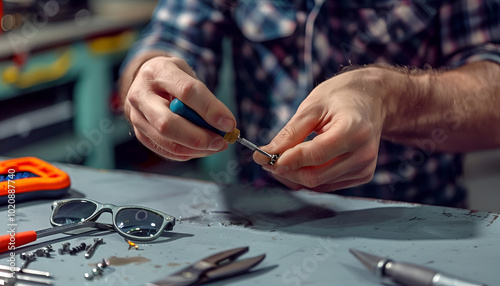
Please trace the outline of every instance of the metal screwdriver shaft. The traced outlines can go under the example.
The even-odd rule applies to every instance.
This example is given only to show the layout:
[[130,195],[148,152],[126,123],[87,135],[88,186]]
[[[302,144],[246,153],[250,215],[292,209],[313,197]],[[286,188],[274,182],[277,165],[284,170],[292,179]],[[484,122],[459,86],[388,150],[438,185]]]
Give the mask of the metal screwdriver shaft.
[[244,138],[241,138],[239,135],[236,141],[253,151],[257,151],[262,154],[269,157],[271,160],[273,156],[257,147],[256,145],[249,141]]
[[252,151],[256,151],[270,158],[270,161],[268,162],[270,165],[274,165],[274,164],[279,157],[279,155],[274,154],[272,155],[264,151],[256,146],[256,145],[242,137],[238,136],[237,140],[236,141],[248,148],[252,150]]
[[223,136],[224,140],[231,144],[238,142],[253,151],[256,151],[270,158],[269,164],[273,165],[279,157],[279,155],[272,155],[262,150],[255,145],[251,142],[240,136],[240,131],[236,128],[230,132],[225,132],[217,129],[208,124],[202,117],[197,114],[194,110],[187,106],[178,99],[174,99],[170,104],[171,111],[187,119],[193,123],[201,127],[205,128]]

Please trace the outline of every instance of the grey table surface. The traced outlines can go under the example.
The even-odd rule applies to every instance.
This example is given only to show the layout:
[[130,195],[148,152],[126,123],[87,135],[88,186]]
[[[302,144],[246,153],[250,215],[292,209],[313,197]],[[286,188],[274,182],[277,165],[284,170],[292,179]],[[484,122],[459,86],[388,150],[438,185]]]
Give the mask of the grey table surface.
[[[500,256],[500,221],[495,213],[402,203],[343,197],[337,195],[275,189],[254,189],[242,185],[221,186],[214,183],[160,175],[122,171],[99,170],[71,165],[57,165],[70,175],[73,185],[67,197],[86,197],[105,203],[148,206],[168,213],[178,218],[174,230],[153,243],[138,243],[139,249],[132,248],[115,232],[88,233],[75,235],[61,234],[44,238],[24,247],[16,249],[17,264],[22,264],[18,254],[38,249],[50,243],[57,251],[65,241],[76,247],[82,242],[92,243],[94,238],[102,237],[106,243],[98,247],[92,259],[86,259],[83,252],[76,255],[63,255],[53,252],[50,258],[40,257],[28,266],[33,269],[48,271],[54,276],[53,285],[140,285],[160,279],[210,254],[236,247],[249,246],[251,250],[241,258],[251,257],[265,253],[267,258],[251,273],[216,282],[212,285],[383,285],[347,251],[352,248],[402,261],[415,263],[492,285],[500,285],[500,273],[498,265]],[[51,199],[16,204],[17,231],[38,230],[50,227],[49,219]],[[101,276],[89,281],[82,276],[104,258],[113,261]],[[111,223],[111,215],[105,212],[98,221]],[[7,226],[7,207],[1,206],[2,220]],[[9,254],[4,252],[0,257],[5,266]]]

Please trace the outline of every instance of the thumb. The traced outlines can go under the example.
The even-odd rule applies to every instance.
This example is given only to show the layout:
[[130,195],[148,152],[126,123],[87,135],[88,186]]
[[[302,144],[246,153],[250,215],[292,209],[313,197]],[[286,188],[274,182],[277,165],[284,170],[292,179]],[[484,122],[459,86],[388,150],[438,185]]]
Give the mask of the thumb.
[[[290,120],[272,140],[269,144],[262,147],[261,149],[271,154],[282,154],[280,157],[286,156],[286,150],[290,149],[303,142],[315,129],[318,123],[318,118],[309,112],[301,112],[295,114]],[[268,164],[269,158],[255,151],[254,156],[255,162],[261,165]]]

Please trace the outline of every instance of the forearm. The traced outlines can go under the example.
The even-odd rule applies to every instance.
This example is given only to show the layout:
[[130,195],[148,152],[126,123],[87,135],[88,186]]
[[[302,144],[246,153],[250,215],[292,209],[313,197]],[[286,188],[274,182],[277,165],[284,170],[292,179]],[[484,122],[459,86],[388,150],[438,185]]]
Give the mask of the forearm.
[[[490,62],[477,62],[452,70],[442,72],[432,71],[425,71],[405,74],[398,72],[389,76],[390,92],[383,95],[385,110],[385,118],[382,133],[382,138],[393,142],[414,146],[420,148],[424,146],[435,148],[436,151],[453,152],[463,152],[500,147],[500,118],[500,65]],[[397,71],[387,71],[390,74]]]

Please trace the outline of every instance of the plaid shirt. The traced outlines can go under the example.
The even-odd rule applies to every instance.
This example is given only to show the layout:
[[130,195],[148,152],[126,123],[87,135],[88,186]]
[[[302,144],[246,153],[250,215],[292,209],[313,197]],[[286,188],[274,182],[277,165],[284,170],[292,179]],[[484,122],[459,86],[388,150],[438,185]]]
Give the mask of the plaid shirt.
[[[238,124],[244,137],[260,145],[266,145],[292,116],[300,103],[316,85],[333,76],[344,66],[382,63],[423,68],[456,67],[472,61],[489,60],[500,63],[500,0],[353,0],[347,1],[315,0],[191,0],[179,1],[160,0],[151,22],[144,32],[142,37],[130,52],[130,56],[149,49],[163,49],[187,60],[199,77],[213,91],[223,56],[222,45],[224,36],[232,39],[232,46],[236,101],[238,108]],[[335,192],[341,194],[450,206],[463,206],[466,194],[459,182],[462,171],[462,160],[460,154],[445,154],[434,152],[429,141],[421,141],[421,148],[412,148],[381,141],[377,168],[372,182],[358,187]],[[265,173],[245,155],[241,155],[242,179],[259,186],[269,182]]]

